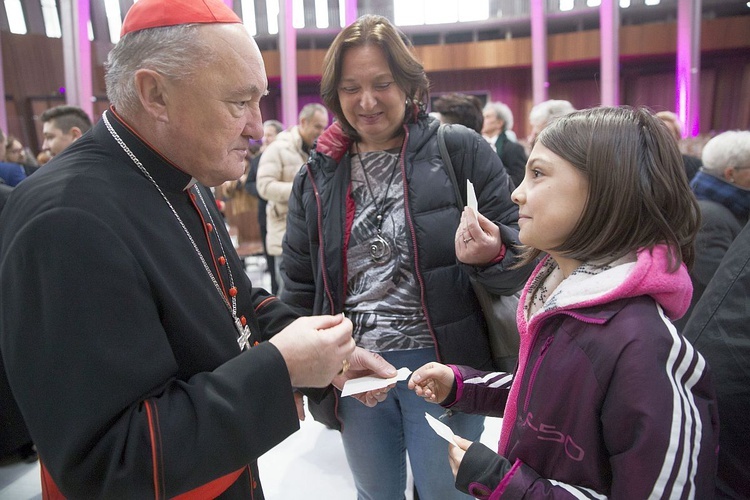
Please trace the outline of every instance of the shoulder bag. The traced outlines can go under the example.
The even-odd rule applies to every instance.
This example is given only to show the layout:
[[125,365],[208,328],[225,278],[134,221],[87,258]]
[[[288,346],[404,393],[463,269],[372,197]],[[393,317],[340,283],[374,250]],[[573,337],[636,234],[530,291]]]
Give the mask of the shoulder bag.
[[[487,325],[488,337],[492,358],[492,363],[495,370],[513,373],[517,363],[520,342],[516,319],[516,313],[519,301],[519,292],[512,295],[500,295],[492,293],[471,277],[471,283],[483,313]],[[445,125],[440,125],[437,135],[440,153],[447,172],[453,184],[456,195],[457,205],[461,210],[464,205],[456,175],[445,141]]]

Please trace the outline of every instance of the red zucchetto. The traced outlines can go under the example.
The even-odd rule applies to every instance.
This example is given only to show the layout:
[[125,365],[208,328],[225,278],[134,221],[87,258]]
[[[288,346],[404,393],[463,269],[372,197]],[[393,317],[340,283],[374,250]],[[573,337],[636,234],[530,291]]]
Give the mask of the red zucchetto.
[[137,31],[150,28],[173,26],[182,24],[203,23],[242,23],[241,19],[221,0],[139,0],[128,11],[122,25],[121,36]]

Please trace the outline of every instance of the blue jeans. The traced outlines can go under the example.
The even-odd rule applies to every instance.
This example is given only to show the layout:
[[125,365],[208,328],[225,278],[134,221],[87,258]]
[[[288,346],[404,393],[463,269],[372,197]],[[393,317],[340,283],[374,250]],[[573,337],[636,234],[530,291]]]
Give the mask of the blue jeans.
[[[448,459],[448,443],[430,428],[424,416],[426,411],[437,418],[444,413],[443,408],[436,404],[428,403],[407,388],[407,381],[401,381],[389,392],[386,400],[371,408],[350,397],[341,398],[337,412],[343,423],[342,437],[347,460],[352,472],[360,500],[403,500],[406,486],[406,451],[408,454],[416,487],[421,500],[466,499],[471,498],[455,489],[455,483]],[[436,360],[433,348],[415,350],[386,352],[380,354],[398,369],[405,366],[413,371],[425,364]],[[473,441],[479,440],[484,428],[484,417],[480,415],[469,415],[457,413],[445,421],[457,435]]]

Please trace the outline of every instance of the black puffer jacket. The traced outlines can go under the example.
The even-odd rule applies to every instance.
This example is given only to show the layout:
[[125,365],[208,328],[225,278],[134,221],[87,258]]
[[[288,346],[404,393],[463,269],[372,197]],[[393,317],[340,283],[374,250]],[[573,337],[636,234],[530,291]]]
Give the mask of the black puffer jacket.
[[[438,121],[424,116],[418,122],[405,126],[406,136],[399,163],[403,180],[407,223],[417,281],[420,285],[424,313],[437,347],[437,358],[443,362],[462,364],[485,369],[490,369],[490,356],[484,320],[469,280],[471,275],[496,293],[509,294],[521,288],[533,266],[515,270],[508,269],[515,261],[517,238],[517,208],[510,198],[509,178],[498,157],[480,135],[460,125],[447,126],[445,137],[460,187],[471,179],[477,195],[479,211],[500,226],[502,239],[507,249],[505,259],[484,269],[457,263],[454,247],[454,239],[461,212],[456,201],[455,190],[442,161],[437,140]],[[307,314],[333,314],[343,312],[346,288],[346,246],[355,208],[350,193],[350,141],[335,123],[318,140],[309,160],[296,177],[290,199],[286,234],[283,245],[285,288],[281,300]]]

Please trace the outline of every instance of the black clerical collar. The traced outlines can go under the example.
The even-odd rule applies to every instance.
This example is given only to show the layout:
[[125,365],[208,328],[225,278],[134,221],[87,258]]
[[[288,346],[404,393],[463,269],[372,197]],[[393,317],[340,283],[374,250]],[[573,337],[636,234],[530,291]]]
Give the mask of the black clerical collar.
[[[164,156],[144,138],[128,125],[120,115],[112,107],[105,112],[113,128],[122,140],[143,165],[162,189],[176,192],[186,190],[197,182],[194,178]],[[99,138],[113,143],[111,151],[118,151],[127,156],[120,146],[108,131],[101,119],[95,128],[95,135]],[[131,159],[127,161],[136,168]]]

